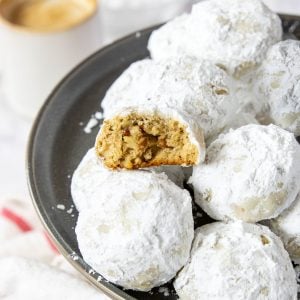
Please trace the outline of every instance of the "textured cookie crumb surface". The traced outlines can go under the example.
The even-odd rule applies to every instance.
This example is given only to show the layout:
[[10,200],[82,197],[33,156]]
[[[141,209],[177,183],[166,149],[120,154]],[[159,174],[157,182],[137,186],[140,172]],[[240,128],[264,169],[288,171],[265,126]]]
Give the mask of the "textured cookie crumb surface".
[[172,118],[165,118],[159,115],[143,114],[133,112],[124,116],[116,116],[105,121],[102,129],[96,143],[96,150],[98,155],[103,158],[105,166],[112,169],[122,168],[131,169],[136,169],[146,167],[164,165],[193,165],[197,162],[199,153],[197,147],[190,142],[187,130],[187,126]]

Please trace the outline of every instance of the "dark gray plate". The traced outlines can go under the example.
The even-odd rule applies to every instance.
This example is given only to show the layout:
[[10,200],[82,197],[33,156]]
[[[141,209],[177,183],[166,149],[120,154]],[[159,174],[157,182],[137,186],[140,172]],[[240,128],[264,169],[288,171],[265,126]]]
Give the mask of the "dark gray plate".
[[[92,114],[100,109],[100,103],[106,91],[116,78],[133,62],[148,56],[146,47],[149,36],[154,28],[142,31],[140,35],[131,35],[101,50],[90,57],[73,70],[55,89],[49,97],[39,114],[33,127],[29,144],[27,167],[29,183],[34,204],[44,225],[62,254],[85,276],[95,285],[114,299],[177,299],[170,283],[166,285],[172,293],[167,297],[156,289],[149,293],[143,293],[123,290],[103,280],[99,281],[99,274],[92,272],[91,268],[84,262],[79,251],[74,230],[77,218],[77,212],[74,207],[71,213],[66,212],[74,206],[70,193],[70,186],[71,176],[84,154],[93,145],[97,129],[90,134],[83,133],[82,121],[85,125]],[[283,16],[283,24],[286,33],[300,37],[300,17]],[[210,218],[204,217],[195,219],[196,226],[210,222]],[[65,205],[65,210],[59,210],[56,205]]]

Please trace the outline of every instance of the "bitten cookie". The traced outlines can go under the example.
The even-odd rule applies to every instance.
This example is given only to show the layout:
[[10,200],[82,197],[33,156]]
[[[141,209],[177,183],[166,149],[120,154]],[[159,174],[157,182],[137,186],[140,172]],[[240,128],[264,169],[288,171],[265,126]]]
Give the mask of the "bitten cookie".
[[192,117],[186,115],[174,109],[160,108],[155,106],[151,107],[146,108],[134,107],[124,109],[110,118],[105,120],[97,137],[95,146],[96,152],[107,168],[114,169],[124,168],[127,169],[135,169],[165,165],[181,165],[185,166],[198,164],[204,160],[205,154],[205,147],[203,131],[198,126]]

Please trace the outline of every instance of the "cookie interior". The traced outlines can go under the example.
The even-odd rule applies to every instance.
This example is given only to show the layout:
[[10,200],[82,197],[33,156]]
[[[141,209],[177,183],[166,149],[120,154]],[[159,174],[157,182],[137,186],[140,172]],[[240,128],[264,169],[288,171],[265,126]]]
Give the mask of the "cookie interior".
[[196,164],[199,156],[199,152],[196,146],[191,143],[187,130],[187,126],[175,119],[163,117],[159,115],[141,114],[134,112],[124,116],[117,116],[107,120],[103,123],[101,132],[96,141],[96,152],[104,161],[105,166],[111,169],[123,168],[132,169],[163,165],[192,165]]

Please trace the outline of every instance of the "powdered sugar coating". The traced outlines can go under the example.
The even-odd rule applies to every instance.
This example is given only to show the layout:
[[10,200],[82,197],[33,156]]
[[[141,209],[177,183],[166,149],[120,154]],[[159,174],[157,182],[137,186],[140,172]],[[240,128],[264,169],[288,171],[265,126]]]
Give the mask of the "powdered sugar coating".
[[80,250],[86,262],[109,281],[129,289],[147,291],[156,286],[162,285],[175,276],[178,271],[188,260],[192,241],[194,235],[191,198],[188,192],[180,188],[170,181],[165,174],[160,174],[145,171],[121,173],[104,181],[103,187],[99,192],[99,198],[108,200],[99,202],[91,208],[80,212],[76,229],[77,238]]
[[[229,121],[229,122],[224,129],[223,128],[222,134],[228,133],[231,129],[237,129],[243,126],[250,124],[259,124],[258,122],[253,115],[254,114],[244,112],[240,112],[231,119],[233,120]],[[214,140],[218,138],[218,136],[214,136],[214,137],[206,141],[206,144],[207,146],[211,144]]]
[[[99,198],[99,193],[103,186],[106,180],[114,180],[115,177],[119,177],[124,180],[127,181],[126,175],[128,172],[134,174],[139,177],[141,171],[128,171],[124,170],[116,171],[112,171],[106,168],[105,167],[102,162],[97,156],[94,148],[91,148],[86,154],[75,171],[72,178],[71,189],[72,197],[78,211],[92,207],[101,201],[105,201],[108,200]],[[159,173],[165,173],[169,179],[182,188],[185,177],[180,166],[162,166],[160,167],[149,168],[154,172]]]
[[292,132],[296,135],[300,135],[300,52],[300,41],[292,40],[286,40],[271,47],[268,52],[265,60],[255,76],[254,91],[261,102],[266,101],[265,105],[270,109],[265,109],[265,114],[269,116],[271,122],[283,128]]
[[232,129],[237,129],[243,126],[250,124],[259,124],[258,122],[252,114],[248,113],[239,113],[232,119],[224,129],[222,132],[224,134],[229,132],[231,128]]
[[158,60],[171,56],[178,56],[186,54],[210,60],[218,64],[225,66],[229,73],[238,78],[245,74],[258,64],[263,60],[267,50],[270,46],[281,40],[282,36],[282,29],[281,22],[278,16],[272,12],[259,0],[211,0],[209,1],[202,1],[194,6],[190,15],[185,15],[171,21],[153,33],[150,38],[148,48],[153,59]]
[[[177,120],[181,124],[185,126],[189,141],[192,144],[197,148],[198,152],[198,157],[195,165],[200,163],[204,161],[205,157],[206,149],[204,138],[204,134],[202,129],[199,125],[196,118],[192,115],[188,115],[185,111],[181,111],[180,108],[176,108],[162,107],[156,104],[149,104],[146,106],[141,105],[139,106],[131,106],[119,108],[110,115],[109,114],[108,119],[118,116],[126,116],[135,113],[139,115],[146,115],[159,116],[166,119],[170,119]],[[101,136],[103,127],[101,127],[96,140],[96,144],[97,146],[98,138]]]
[[196,231],[189,264],[185,266],[178,276],[174,283],[175,288],[180,298],[186,300],[203,299],[218,300],[216,299],[230,300],[234,299],[251,300],[297,300],[297,287],[295,275],[291,262],[279,238],[274,234],[265,226],[238,222],[226,224],[218,222],[199,227]]
[[158,106],[162,109],[168,107],[179,109],[190,115],[194,116],[198,121],[198,125],[202,128],[206,137],[219,133],[226,123],[237,110],[238,102],[235,97],[234,90],[235,83],[227,74],[224,70],[209,62],[186,56],[163,60],[158,62],[147,59],[133,63],[114,83],[107,92],[102,104],[106,117],[116,111],[128,106],[133,106],[148,107],[149,104]]
[[253,222],[276,217],[294,201],[300,187],[300,146],[292,134],[274,125],[265,126],[261,125],[247,125],[220,136],[208,147],[206,160],[205,164],[194,167],[191,181],[194,187],[196,202],[213,218],[218,220],[237,219],[249,222]]
[[286,249],[290,255],[291,258],[295,261],[300,262],[300,193],[293,204],[275,219],[270,220],[270,227],[272,231],[279,235],[282,240],[284,244]]

